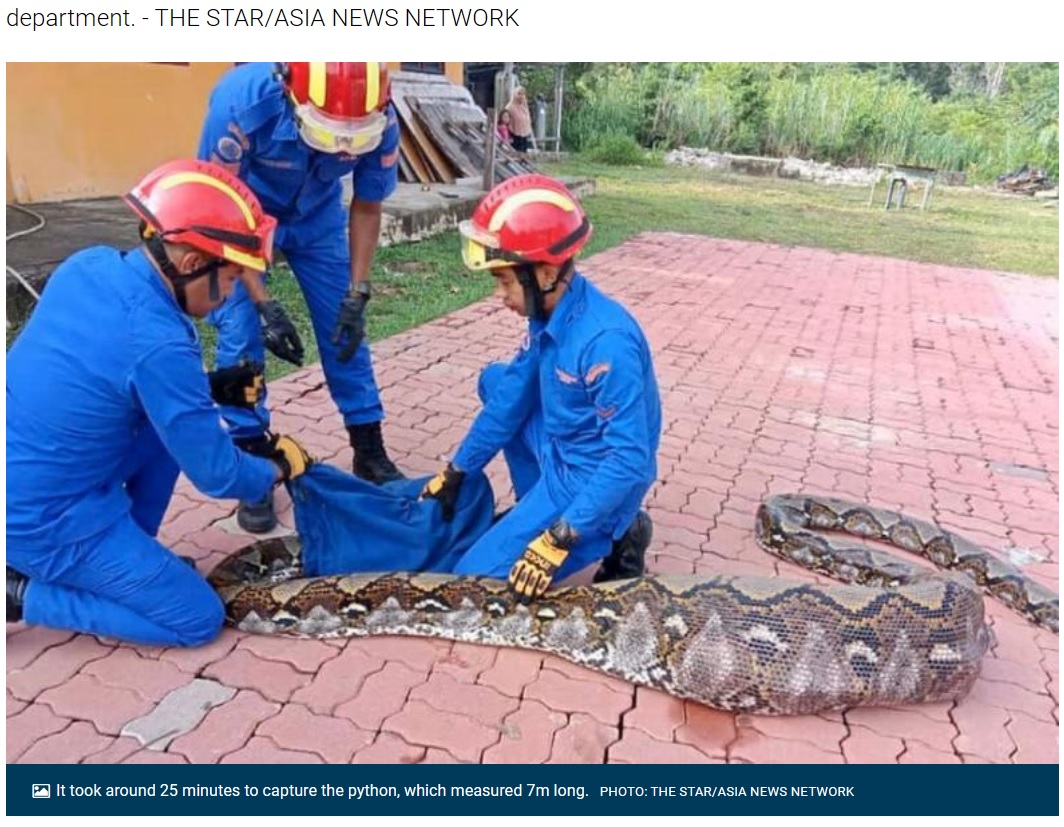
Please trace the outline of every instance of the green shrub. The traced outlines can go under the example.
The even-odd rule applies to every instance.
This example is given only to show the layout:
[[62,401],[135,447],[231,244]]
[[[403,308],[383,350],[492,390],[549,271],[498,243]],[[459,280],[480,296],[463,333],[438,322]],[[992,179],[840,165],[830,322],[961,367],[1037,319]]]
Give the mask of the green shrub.
[[643,164],[646,159],[646,154],[641,146],[631,135],[619,134],[606,134],[597,140],[584,154],[587,159],[594,162],[617,166],[630,166]]

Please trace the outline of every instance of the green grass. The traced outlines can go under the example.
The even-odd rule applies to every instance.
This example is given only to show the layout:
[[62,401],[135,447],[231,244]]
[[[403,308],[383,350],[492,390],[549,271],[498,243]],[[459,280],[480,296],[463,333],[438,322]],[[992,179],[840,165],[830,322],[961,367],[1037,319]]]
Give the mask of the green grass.
[[1031,199],[1008,197],[962,188],[936,187],[928,212],[917,209],[923,190],[910,191],[904,211],[884,211],[885,183],[877,187],[874,207],[868,207],[869,188],[832,186],[797,181],[729,175],[689,168],[665,167],[620,168],[575,161],[552,166],[546,171],[556,174],[590,176],[596,179],[596,194],[585,201],[596,231],[589,252],[613,247],[640,231],[662,230],[877,255],[944,264],[1057,277],[1059,248],[1058,210]]
[[[420,242],[400,244],[378,250],[372,272],[373,296],[367,308],[368,334],[371,342],[399,333],[466,306],[489,295],[494,287],[488,275],[471,273],[462,264],[456,230]],[[305,348],[305,364],[317,363],[320,358],[307,309],[297,282],[287,267],[282,265],[271,275],[269,287],[274,298],[282,302],[298,329]],[[267,379],[274,379],[291,372],[297,368],[267,354]],[[208,363],[213,359],[215,330],[205,324],[199,324]]]

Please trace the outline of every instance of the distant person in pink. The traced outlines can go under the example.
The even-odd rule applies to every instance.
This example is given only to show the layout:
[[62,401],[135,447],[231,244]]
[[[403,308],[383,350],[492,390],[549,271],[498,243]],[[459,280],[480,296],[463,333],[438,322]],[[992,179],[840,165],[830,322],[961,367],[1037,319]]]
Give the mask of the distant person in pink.
[[497,136],[499,141],[507,145],[512,145],[512,137],[510,127],[511,118],[508,110],[503,110],[499,116],[497,126]]

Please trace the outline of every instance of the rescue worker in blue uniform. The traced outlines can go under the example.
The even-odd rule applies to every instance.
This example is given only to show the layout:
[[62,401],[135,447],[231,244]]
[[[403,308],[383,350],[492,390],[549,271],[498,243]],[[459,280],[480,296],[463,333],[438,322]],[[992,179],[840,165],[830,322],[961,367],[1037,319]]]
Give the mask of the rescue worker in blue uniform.
[[[405,479],[385,452],[381,430],[383,410],[365,335],[365,310],[371,296],[370,267],[378,246],[383,202],[397,187],[399,130],[385,63],[323,63],[247,64],[229,70],[212,92],[198,152],[200,158],[222,164],[240,177],[260,199],[266,212],[279,219],[275,245],[284,254],[306,299],[328,386],[342,416],[354,451],[353,473],[374,483]],[[231,300],[210,315],[219,332],[217,366],[264,361],[264,348],[295,364],[302,364],[303,346],[283,307],[269,297],[264,281],[238,285]],[[269,419],[264,402],[257,410],[224,409],[237,442],[253,451],[262,442]],[[271,496],[260,502],[243,502],[237,514],[240,525],[254,534],[269,531],[277,524]],[[341,178],[352,177],[353,195],[348,211],[343,209]]]
[[101,246],[80,251],[55,269],[33,314],[8,353],[6,386],[7,506],[7,619],[154,645],[193,646],[213,640],[223,624],[223,607],[217,594],[196,571],[155,539],[180,471],[209,497],[259,500],[278,483],[299,477],[311,460],[291,437],[275,437],[262,457],[239,451],[227,432],[215,402],[253,402],[262,378],[252,370],[235,369],[207,376],[193,317],[201,318],[225,300],[236,280],[263,271],[269,262],[275,222],[241,182],[221,167],[197,161],[174,161],[149,173],[125,198],[140,220],[143,245],[127,253]]
[[577,200],[562,183],[536,173],[511,178],[490,191],[460,228],[464,261],[471,270],[489,270],[506,307],[529,318],[528,332],[519,353],[507,364],[491,364],[482,373],[478,390],[484,405],[451,462],[424,486],[422,500],[438,499],[447,520],[465,475],[482,469],[502,449],[518,501],[457,562],[454,573],[508,578],[510,588],[524,603],[541,596],[553,583],[602,560],[594,576],[596,582],[642,576],[653,526],[640,504],[656,477],[656,458],[661,428],[660,400],[649,346],[636,320],[618,303],[605,295],[575,269],[574,257],[589,239],[592,228]]

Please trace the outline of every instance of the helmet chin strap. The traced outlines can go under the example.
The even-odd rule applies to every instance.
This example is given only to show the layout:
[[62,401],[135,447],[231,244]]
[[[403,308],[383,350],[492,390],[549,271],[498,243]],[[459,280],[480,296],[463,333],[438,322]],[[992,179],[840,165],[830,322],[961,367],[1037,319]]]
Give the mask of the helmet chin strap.
[[164,243],[158,234],[153,233],[144,237],[145,246],[154,261],[173,287],[176,301],[183,312],[188,313],[186,289],[188,284],[204,275],[209,275],[209,297],[212,302],[217,302],[221,296],[218,271],[224,262],[218,259],[214,259],[190,272],[182,275],[167,255]]
[[515,265],[517,277],[524,290],[526,307],[531,309],[530,318],[539,321],[546,321],[549,317],[545,307],[544,297],[556,291],[560,284],[567,284],[575,268],[571,258],[563,266],[554,282],[546,288],[540,286],[536,277],[536,267],[535,263],[525,262]]

